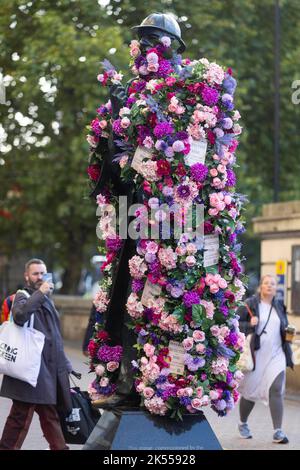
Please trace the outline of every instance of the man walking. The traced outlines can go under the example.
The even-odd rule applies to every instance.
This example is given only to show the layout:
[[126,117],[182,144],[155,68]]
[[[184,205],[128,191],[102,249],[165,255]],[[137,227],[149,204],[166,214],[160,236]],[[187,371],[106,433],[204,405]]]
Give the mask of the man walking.
[[24,290],[18,291],[15,297],[12,309],[13,320],[17,325],[22,326],[30,319],[31,314],[34,314],[34,328],[45,334],[45,342],[42,354],[41,365],[36,387],[15,378],[4,376],[0,395],[13,400],[13,404],[5,425],[0,443],[0,450],[20,450],[28,432],[34,412],[38,413],[42,430],[51,450],[63,450],[68,449],[61,428],[57,408],[67,416],[72,410],[68,373],[72,373],[72,366],[64,353],[58,314],[50,295],[54,287],[52,283],[43,281],[43,275],[48,272],[45,263],[39,259],[31,259],[26,263],[24,276],[26,282]]

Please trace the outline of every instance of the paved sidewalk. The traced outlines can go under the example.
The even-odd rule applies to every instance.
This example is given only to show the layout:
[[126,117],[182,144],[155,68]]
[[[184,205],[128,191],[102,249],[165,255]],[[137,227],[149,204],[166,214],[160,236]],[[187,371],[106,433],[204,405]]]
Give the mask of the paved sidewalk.
[[[290,443],[286,445],[281,445],[272,443],[272,424],[269,409],[260,404],[256,405],[249,419],[249,424],[254,437],[248,440],[241,439],[237,433],[238,413],[238,406],[226,418],[220,418],[210,409],[205,410],[205,415],[223,448],[230,450],[293,450],[300,450],[300,399],[285,399],[285,410],[283,428],[289,437]],[[81,354],[80,343],[65,343],[65,350],[73,365],[74,370],[83,373],[81,381],[74,380],[80,385],[81,389],[86,390],[87,385],[93,379],[93,374],[88,374],[88,366],[84,363],[88,360]],[[35,415],[27,437],[23,446],[23,450],[42,450],[47,448],[47,442],[42,436],[37,415]],[[1,434],[7,416],[9,412],[11,401],[0,397],[0,432]],[[69,447],[73,450],[80,450],[81,446],[77,445],[73,445]]]

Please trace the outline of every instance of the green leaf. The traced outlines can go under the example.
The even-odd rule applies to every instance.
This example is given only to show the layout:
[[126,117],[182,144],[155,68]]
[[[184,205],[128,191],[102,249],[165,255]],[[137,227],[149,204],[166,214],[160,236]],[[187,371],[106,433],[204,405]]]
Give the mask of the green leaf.
[[180,324],[183,324],[184,322],[185,307],[184,306],[180,306],[176,308],[172,313],[176,318]]
[[200,324],[202,321],[205,314],[205,311],[203,306],[199,304],[195,305],[195,303],[192,308],[192,317],[194,322],[198,324]]

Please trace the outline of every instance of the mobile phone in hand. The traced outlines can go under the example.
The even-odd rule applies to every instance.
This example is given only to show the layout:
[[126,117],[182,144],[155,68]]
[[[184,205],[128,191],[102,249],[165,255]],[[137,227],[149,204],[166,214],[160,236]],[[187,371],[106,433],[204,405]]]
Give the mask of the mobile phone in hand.
[[43,274],[42,278],[44,282],[53,283],[53,278],[52,273],[46,273],[44,274]]

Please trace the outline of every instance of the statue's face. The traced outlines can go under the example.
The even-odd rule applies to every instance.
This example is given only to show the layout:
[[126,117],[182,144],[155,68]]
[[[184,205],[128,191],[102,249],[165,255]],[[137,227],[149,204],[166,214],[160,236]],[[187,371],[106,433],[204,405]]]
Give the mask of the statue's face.
[[[160,39],[165,36],[169,36],[172,41],[172,36],[162,31],[153,29],[151,28],[145,28],[140,32],[139,37],[140,47],[142,54],[144,54],[150,49],[155,47],[159,44],[161,44]],[[170,47],[171,56],[172,55],[172,51]]]

